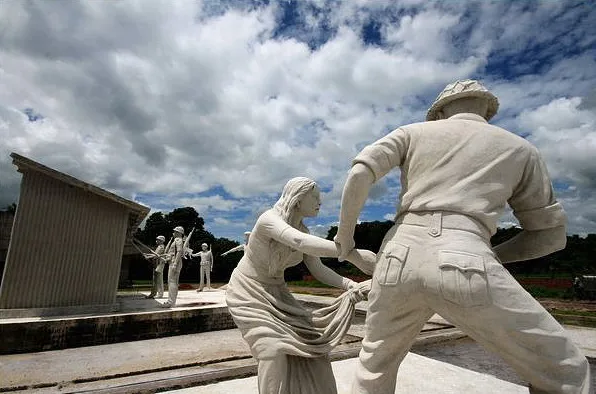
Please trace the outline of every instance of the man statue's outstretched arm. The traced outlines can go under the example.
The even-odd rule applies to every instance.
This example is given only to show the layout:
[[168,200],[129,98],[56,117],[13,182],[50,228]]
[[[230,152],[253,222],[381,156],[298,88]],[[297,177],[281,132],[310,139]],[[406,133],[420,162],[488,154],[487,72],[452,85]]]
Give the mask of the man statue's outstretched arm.
[[375,181],[375,177],[370,168],[361,163],[356,163],[350,170],[343,190],[340,211],[340,217],[337,234],[334,241],[340,245],[340,253],[339,260],[343,261],[355,245],[353,238],[356,224],[361,211],[368,196],[369,191]]
[[492,248],[502,263],[506,263],[534,259],[547,255],[562,249],[566,246],[566,229],[567,217],[563,208],[560,203],[556,201],[554,190],[548,174],[547,166],[536,148],[532,147],[528,152],[528,157],[523,176],[508,202],[513,209],[513,213],[519,221],[523,231],[511,239]]
[[494,252],[503,264],[519,261],[529,260],[541,257],[555,252],[564,249],[566,244],[566,226],[556,226],[558,227],[540,230],[524,230],[520,233],[509,240],[498,245],[493,248]]

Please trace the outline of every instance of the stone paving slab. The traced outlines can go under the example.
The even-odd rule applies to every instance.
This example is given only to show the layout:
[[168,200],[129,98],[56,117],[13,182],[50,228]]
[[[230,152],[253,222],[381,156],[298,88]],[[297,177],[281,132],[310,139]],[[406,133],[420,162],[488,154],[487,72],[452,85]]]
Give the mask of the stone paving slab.
[[[529,393],[529,388],[498,379],[490,375],[475,372],[443,362],[437,361],[409,352],[400,368],[395,394],[417,393],[470,394],[514,394]],[[257,393],[257,378],[255,376],[246,378],[230,380],[213,384],[177,390],[166,391],[171,394],[221,394],[234,393],[238,394],[251,393]],[[337,384],[338,394],[349,393],[358,359],[348,359],[340,361],[333,362],[332,365]]]
[[45,321],[67,320],[77,318],[109,317],[133,313],[143,314],[162,313],[172,310],[177,310],[203,308],[209,308],[225,306],[225,292],[217,289],[206,290],[198,293],[194,290],[181,290],[178,294],[176,307],[172,308],[162,308],[162,304],[167,301],[167,291],[166,297],[157,299],[146,299],[147,292],[131,292],[119,293],[116,300],[117,306],[115,311],[96,313],[91,306],[89,313],[81,313],[81,308],[75,308],[77,313],[60,315],[33,317],[0,318],[0,325],[11,323],[23,323]]
[[79,380],[102,379],[140,372],[151,372],[163,369],[172,369],[183,366],[189,366],[221,360],[244,357],[250,358],[250,351],[237,329],[226,330],[146,340],[34,353],[8,355],[0,356],[0,388],[52,384]]
[[565,329],[566,329],[568,334],[571,338],[582,350],[587,357],[592,359],[596,359],[596,328],[564,325]]
[[[19,388],[33,388],[41,393],[52,392],[79,392],[86,390],[97,392],[140,392],[136,388],[149,387],[163,389],[169,387],[183,387],[221,379],[229,379],[256,372],[255,362],[237,329],[232,329],[146,340],[34,353],[5,355],[0,356],[0,391]],[[436,314],[426,326],[417,343],[425,341],[434,342],[460,338],[464,335],[457,330],[449,327],[449,323]],[[569,334],[590,358],[596,356],[596,329],[568,326]],[[191,308],[199,300],[208,300],[214,303],[222,302],[224,292],[218,291],[199,293],[189,291],[181,292],[182,308]],[[356,356],[359,348],[359,338],[337,347],[335,360]],[[349,333],[352,337],[362,337],[364,330],[364,314],[358,313]],[[316,296],[295,295],[300,299],[304,298],[310,303],[330,302],[329,298],[322,300]],[[433,363],[418,368],[436,368]],[[367,305],[359,304],[359,311]]]
[[[155,379],[148,374],[159,373],[161,379],[167,378],[167,374],[177,371],[183,374],[199,374],[206,370],[181,371],[186,368],[204,367],[209,364],[241,359],[251,359],[250,363],[254,364],[249,349],[237,329],[223,330],[136,341],[40,352],[0,355],[0,390],[19,387],[68,386],[68,382],[95,382],[111,380],[115,383],[122,380],[138,382],[143,379]],[[172,309],[176,310],[187,308],[198,300],[211,302],[216,304],[223,301],[224,292],[220,291],[197,293],[193,291],[181,292],[181,306]],[[442,320],[437,316],[435,323],[431,322],[424,327],[425,333],[420,337],[447,340],[454,335],[461,337],[461,333],[446,330]],[[360,339],[364,334],[364,315],[357,315],[348,333],[353,338],[347,347],[352,349],[348,356],[353,357],[357,355],[360,345]],[[309,302],[330,302],[328,296],[316,299],[309,298]],[[143,304],[131,305],[141,310]],[[300,300],[304,295],[296,295]],[[94,383],[94,387],[102,384]]]
[[156,338],[236,328],[225,302],[225,292],[216,290],[198,293],[192,290],[179,292],[179,306],[172,308],[164,308],[162,303],[166,300],[145,299],[145,294],[124,294],[118,297],[120,306],[118,311],[109,313],[93,313],[78,315],[0,319],[0,330],[2,337],[0,344],[0,354],[26,353],[64,349],[86,346],[92,346],[129,341],[147,340]]

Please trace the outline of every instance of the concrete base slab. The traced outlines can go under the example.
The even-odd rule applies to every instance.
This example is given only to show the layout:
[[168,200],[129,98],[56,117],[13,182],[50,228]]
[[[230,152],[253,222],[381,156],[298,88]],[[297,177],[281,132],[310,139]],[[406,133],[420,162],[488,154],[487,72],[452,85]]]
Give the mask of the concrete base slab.
[[[256,373],[256,363],[237,329],[229,329],[201,333],[77,348],[22,354],[0,355],[0,392],[22,391],[33,391],[43,393],[72,393],[76,392],[119,393],[153,392],[176,388],[204,385],[223,380],[243,378]],[[410,354],[400,372],[400,391],[409,379],[418,380],[409,392],[480,392],[493,393],[517,391],[495,391],[498,386],[488,383],[477,390],[467,387],[465,379],[459,382],[455,381],[453,388],[435,370],[441,371],[464,370],[469,372],[469,364],[462,364],[458,367],[426,362],[408,370]],[[179,307],[164,309],[153,306],[166,300],[144,300],[142,294],[128,306],[129,310],[150,316],[181,312],[198,308],[197,302],[211,302],[222,307],[225,292],[219,291],[209,291],[200,293],[182,290]],[[435,314],[427,324],[414,345],[413,351],[427,345],[441,347],[464,335],[439,316]],[[347,336],[331,355],[333,362],[356,357],[360,347],[360,338],[364,331],[364,313],[359,304],[357,314]],[[596,329],[567,327],[571,336],[587,355],[593,354],[596,343]],[[341,364],[334,363],[339,388],[347,390],[351,381],[340,377],[345,371]],[[480,353],[473,353],[471,363],[481,363],[485,361]],[[485,376],[486,370],[477,370],[476,374]],[[487,380],[469,380],[475,384]],[[309,302],[318,303],[310,297]],[[349,380],[354,375],[348,373]],[[304,296],[296,295],[300,300]]]
[[7,354],[43,351],[147,339],[234,328],[235,325],[225,303],[225,291],[205,291],[198,293],[193,290],[179,292],[178,301],[176,307],[164,309],[163,304],[167,299],[146,299],[143,293],[121,295],[117,298],[119,305],[116,312],[81,311],[76,309],[74,314],[59,316],[46,316],[11,318],[0,319],[0,330],[2,337],[0,344],[0,354]]
[[[409,353],[402,364],[398,376],[396,394],[416,393],[473,394],[505,394],[529,393],[529,388],[498,379],[493,376],[475,372],[443,362],[437,361],[411,353]],[[249,393],[258,393],[257,378],[254,376],[246,378],[225,381],[207,385],[171,391],[166,392],[173,394],[221,394],[234,393],[238,394]],[[349,359],[331,363],[336,378],[338,393],[350,393],[351,386],[358,361],[357,359]]]
[[582,350],[586,357],[590,359],[596,359],[596,328],[564,325],[564,326],[567,331],[567,333],[570,337]]
[[157,372],[161,370],[171,370],[238,358],[251,358],[249,349],[237,329],[217,331],[155,339],[51,351],[0,356],[0,392],[8,388],[46,386],[57,385],[66,382],[105,380],[132,375]]
[[[0,355],[0,392],[36,389],[45,392],[74,392],[104,390],[111,393],[153,391],[176,387],[184,387],[208,383],[214,381],[256,374],[256,363],[238,329],[230,329],[201,333],[127,342],[23,354]],[[331,360],[339,360],[357,356],[361,345],[360,335],[364,330],[364,315],[357,315],[347,335],[331,354]],[[450,327],[438,326],[431,322],[424,327],[416,343],[440,342],[463,337],[462,333]]]
[[87,314],[91,313],[93,314],[117,312],[120,308],[120,304],[116,302],[112,304],[104,304],[85,306],[71,306],[65,307],[43,308],[8,309],[0,309],[0,319],[34,318],[41,317],[75,315]]
[[[193,290],[179,291],[176,307],[164,309],[163,304],[167,301],[167,297],[151,299],[145,298],[148,293],[134,292],[120,293],[117,298],[117,306],[112,306],[106,310],[100,310],[94,307],[78,307],[57,309],[52,312],[61,311],[61,315],[0,318],[0,330],[3,339],[0,343],[0,354],[8,354],[34,352],[148,339],[234,328],[235,325],[225,303],[225,291],[218,289],[205,289],[200,292]],[[295,294],[296,297],[308,307],[316,308],[330,304],[335,298],[329,297]],[[366,302],[361,302],[356,307],[356,317],[353,327],[354,335],[364,337],[364,317],[366,313]],[[436,314],[425,327],[425,331],[443,329],[452,326]]]

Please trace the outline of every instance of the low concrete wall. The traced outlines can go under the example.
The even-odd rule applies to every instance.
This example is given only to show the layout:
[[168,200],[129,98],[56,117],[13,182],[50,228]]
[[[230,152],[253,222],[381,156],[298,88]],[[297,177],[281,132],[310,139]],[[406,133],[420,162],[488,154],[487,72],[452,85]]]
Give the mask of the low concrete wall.
[[78,317],[32,321],[18,321],[12,322],[8,320],[0,323],[0,354],[25,353],[113,343],[149,339],[162,337],[228,329],[236,327],[226,306],[160,311],[86,317]]

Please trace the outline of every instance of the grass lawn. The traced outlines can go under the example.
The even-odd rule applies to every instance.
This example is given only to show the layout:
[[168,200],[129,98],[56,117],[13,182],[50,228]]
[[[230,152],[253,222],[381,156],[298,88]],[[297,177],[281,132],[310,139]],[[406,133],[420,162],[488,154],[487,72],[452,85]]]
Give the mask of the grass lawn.
[[559,323],[564,324],[587,327],[596,328],[596,312],[582,312],[566,310],[551,310],[549,311]]
[[[571,291],[560,289],[551,289],[538,286],[529,286],[525,289],[536,298],[560,323],[565,324],[592,327],[596,328],[596,301],[571,300]],[[315,295],[336,296],[341,294],[342,290],[331,287],[316,280],[311,280],[307,281],[292,281],[287,283],[292,292]]]

